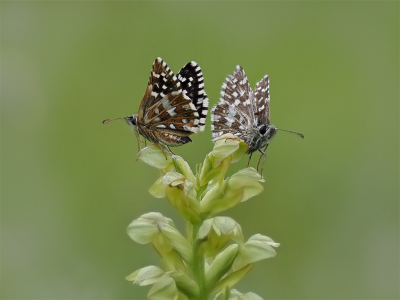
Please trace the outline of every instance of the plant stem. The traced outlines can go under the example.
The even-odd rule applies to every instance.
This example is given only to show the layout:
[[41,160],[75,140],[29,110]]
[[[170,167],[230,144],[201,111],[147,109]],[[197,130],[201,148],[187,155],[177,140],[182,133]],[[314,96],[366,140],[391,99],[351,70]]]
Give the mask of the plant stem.
[[204,255],[203,254],[200,248],[200,244],[196,239],[197,234],[201,224],[199,223],[197,224],[193,224],[192,237],[193,245],[193,273],[200,290],[199,297],[200,300],[204,300],[208,299],[209,295],[206,284],[205,275]]

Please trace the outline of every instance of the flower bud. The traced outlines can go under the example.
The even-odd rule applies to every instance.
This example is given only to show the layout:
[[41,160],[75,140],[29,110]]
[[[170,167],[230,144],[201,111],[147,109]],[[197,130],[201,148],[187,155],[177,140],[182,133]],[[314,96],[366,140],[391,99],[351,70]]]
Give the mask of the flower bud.
[[261,176],[255,169],[250,167],[251,168],[246,168],[239,171],[233,175],[229,180],[229,187],[232,189],[238,189],[243,188],[243,197],[241,201],[242,202],[246,201],[250,198],[255,196],[261,193],[264,189],[260,182],[264,182]]
[[216,286],[213,290],[213,292],[217,292],[226,288],[229,287],[229,288],[233,286],[238,282],[251,270],[252,266],[253,265],[248,265],[230,274],[221,280]]
[[243,191],[240,189],[233,190],[229,188],[228,184],[228,180],[218,183],[206,193],[201,202],[201,212],[207,212],[211,214],[215,214],[228,209],[238,204],[242,200],[243,196]]
[[229,217],[220,216],[205,220],[199,229],[197,240],[204,240],[202,247],[204,249],[206,257],[213,257],[223,249],[230,240],[236,241],[237,243],[242,244],[243,242],[243,238],[241,226],[236,221]]
[[182,157],[175,155],[173,155],[172,158],[176,171],[177,172],[181,174],[188,180],[193,183],[196,183],[196,180],[194,175],[188,164]]
[[182,259],[186,261],[186,263],[190,264],[192,260],[191,249],[191,245],[175,228],[171,219],[166,218],[159,213],[148,213],[133,221],[128,227],[127,231],[129,236],[135,241],[141,244],[151,243],[155,248],[162,258],[166,269],[170,270],[174,270],[176,267],[182,270],[185,269]]
[[236,244],[232,244],[223,251],[217,255],[206,271],[206,280],[208,289],[212,290],[218,282],[230,269],[238,253],[239,246]]
[[187,296],[191,299],[196,298],[198,297],[199,293],[199,287],[197,283],[186,274],[178,271],[172,271],[174,272],[170,272],[170,276],[174,279],[176,285],[180,291],[181,291]]
[[201,178],[201,184],[202,186],[208,183],[213,184],[214,184],[224,178],[225,175],[229,167],[232,160],[232,156],[228,156],[221,161],[218,161],[220,165],[216,165],[213,169],[209,170],[207,174],[202,177]]
[[169,225],[173,225],[173,221],[170,219],[163,216],[161,213],[152,212],[143,215],[134,221],[128,226],[127,231],[128,235],[136,242],[140,244],[146,244],[151,242],[155,234],[159,233],[159,226]]
[[223,211],[235,206],[240,202],[245,201],[254,196],[257,195],[263,191],[263,187],[260,182],[264,181],[254,168],[246,168],[238,172],[231,177],[222,182],[218,182],[213,188],[206,193],[201,202],[201,211],[213,214]]
[[[200,211],[200,204],[193,196],[195,193],[194,189],[183,186],[178,186],[176,187],[171,187],[166,189],[166,196],[168,200],[182,216],[193,224],[194,223],[200,222],[201,219],[199,215]],[[189,184],[186,180],[185,183]]]
[[180,255],[185,261],[186,263],[191,264],[193,259],[192,254],[192,247],[191,245],[181,233],[175,228],[171,226],[164,226],[160,228],[163,234],[168,240],[172,246]]

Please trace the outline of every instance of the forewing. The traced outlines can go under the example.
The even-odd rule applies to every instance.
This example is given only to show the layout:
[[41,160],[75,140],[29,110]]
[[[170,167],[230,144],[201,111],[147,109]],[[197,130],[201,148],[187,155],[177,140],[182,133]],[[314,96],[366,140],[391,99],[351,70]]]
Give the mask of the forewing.
[[220,102],[213,108],[211,114],[213,138],[214,139],[228,132],[238,136],[244,135],[246,128],[252,126],[254,118],[252,101],[253,103],[253,94],[247,78],[243,69],[241,66],[237,66],[236,70],[232,74],[227,77],[225,82],[222,86]]
[[203,131],[205,127],[205,122],[208,111],[208,97],[204,90],[204,79],[200,66],[195,62],[193,61],[186,64],[180,71],[177,75],[178,80],[181,84],[181,88],[183,93],[190,98],[196,109],[199,115],[199,130]]
[[221,95],[221,99],[227,102],[238,110],[244,117],[247,116],[247,119],[252,119],[254,112],[252,103],[253,101],[253,94],[249,83],[244,71],[242,67],[238,65],[232,75],[227,76],[225,83],[222,86]]
[[256,114],[258,116],[257,125],[270,124],[270,106],[269,83],[269,79],[268,75],[265,75],[263,79],[257,83],[254,93],[254,99]]
[[181,92],[181,88],[180,83],[177,78],[165,62],[159,57],[154,61],[152,69],[146,90],[143,98],[139,108],[138,117],[141,120],[147,112],[149,108],[162,99],[167,95],[173,92]]

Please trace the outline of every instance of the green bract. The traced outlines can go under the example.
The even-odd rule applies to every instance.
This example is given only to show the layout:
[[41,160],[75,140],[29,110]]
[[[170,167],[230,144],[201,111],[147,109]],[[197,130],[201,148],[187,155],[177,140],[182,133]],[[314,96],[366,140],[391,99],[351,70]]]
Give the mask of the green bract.
[[125,278],[141,286],[152,285],[148,294],[148,299],[200,300],[207,299],[213,294],[217,300],[258,300],[263,299],[253,293],[242,294],[231,288],[251,270],[254,263],[260,260],[276,256],[274,248],[280,245],[268,237],[258,234],[252,236],[245,242],[240,224],[230,217],[213,215],[229,209],[261,193],[264,189],[262,176],[253,168],[245,168],[227,178],[226,174],[231,163],[238,161],[246,154],[248,147],[242,140],[232,134],[225,134],[217,139],[213,150],[206,157],[203,163],[193,172],[187,163],[181,156],[173,155],[156,145],[151,145],[143,149],[138,156],[140,160],[160,170],[162,174],[149,189],[150,194],[156,198],[165,198],[186,221],[186,235],[181,234],[174,224],[172,220],[154,212],[145,214],[132,222],[127,229],[128,235],[136,242],[142,244],[151,244],[160,256],[163,266],[145,266]]

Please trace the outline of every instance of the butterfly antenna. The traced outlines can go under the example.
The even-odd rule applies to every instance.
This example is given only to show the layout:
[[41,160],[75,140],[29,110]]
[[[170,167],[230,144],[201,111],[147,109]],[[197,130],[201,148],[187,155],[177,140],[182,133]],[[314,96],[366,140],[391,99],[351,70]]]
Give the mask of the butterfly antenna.
[[303,139],[304,137],[304,135],[298,132],[296,132],[288,130],[281,129],[277,128],[277,130],[280,130],[288,132],[294,133],[302,137]]
[[120,118],[107,119],[101,122],[104,124],[114,120],[120,119],[124,119],[124,117],[120,117]]

